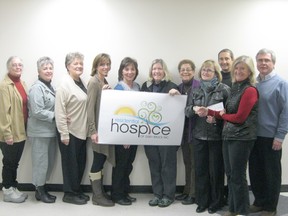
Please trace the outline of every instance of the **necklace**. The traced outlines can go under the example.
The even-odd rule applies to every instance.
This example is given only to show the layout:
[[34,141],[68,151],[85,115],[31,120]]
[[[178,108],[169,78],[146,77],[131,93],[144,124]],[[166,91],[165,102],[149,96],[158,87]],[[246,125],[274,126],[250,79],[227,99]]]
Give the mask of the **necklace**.
[[188,85],[183,85],[183,92],[185,95],[189,94],[190,91],[192,87],[191,85],[187,86]]

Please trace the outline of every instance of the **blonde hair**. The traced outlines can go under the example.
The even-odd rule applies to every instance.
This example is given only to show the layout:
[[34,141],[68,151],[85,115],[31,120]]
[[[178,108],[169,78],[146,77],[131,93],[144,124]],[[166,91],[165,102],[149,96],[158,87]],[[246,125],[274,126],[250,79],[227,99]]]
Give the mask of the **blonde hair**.
[[167,66],[165,62],[161,59],[155,59],[154,61],[153,59],[149,72],[149,77],[148,81],[153,81],[152,70],[153,70],[153,66],[158,63],[161,64],[162,67],[165,75],[163,79],[163,80],[168,81],[170,81],[171,80],[169,71]]
[[213,60],[208,60],[204,61],[198,73],[199,78],[202,79],[201,74],[201,70],[202,72],[203,67],[213,67],[213,68],[215,72],[216,77],[217,77],[219,82],[223,81],[222,80],[222,75],[220,71],[220,67],[219,67],[218,63],[217,63]]
[[234,71],[236,66],[240,63],[244,63],[248,68],[250,72],[250,74],[248,78],[251,85],[255,85],[256,81],[255,74],[255,69],[254,65],[253,60],[252,58],[248,56],[243,55],[238,57],[237,57],[235,61],[233,62],[231,75],[233,84],[235,81],[235,75]]

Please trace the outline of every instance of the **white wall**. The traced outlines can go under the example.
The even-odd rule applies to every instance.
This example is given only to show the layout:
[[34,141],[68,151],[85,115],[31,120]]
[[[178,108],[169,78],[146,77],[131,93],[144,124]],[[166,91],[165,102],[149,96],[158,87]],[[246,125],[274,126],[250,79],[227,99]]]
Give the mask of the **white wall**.
[[[65,54],[72,51],[81,51],[85,56],[85,66],[84,79],[88,81],[93,58],[100,52],[110,53],[112,60],[112,68],[108,80],[113,87],[117,82],[117,72],[120,62],[126,55],[138,59],[140,74],[137,80],[140,84],[145,81],[151,61],[156,58],[163,58],[171,71],[175,82],[179,83],[177,64],[182,58],[189,58],[193,60],[199,69],[202,62],[207,59],[217,59],[217,53],[224,48],[231,48],[236,56],[245,54],[254,57],[258,50],[265,47],[275,50],[277,56],[276,71],[287,80],[288,56],[287,42],[288,34],[285,21],[288,21],[288,1],[282,0],[217,0],[179,0],[175,1],[157,0],[64,0],[0,0],[0,79],[6,74],[6,61],[12,55],[19,55],[24,60],[24,71],[23,78],[29,86],[37,79],[36,60],[46,54],[55,60],[55,73],[53,83],[56,88],[66,71],[64,65]],[[151,183],[147,162],[142,145],[138,151],[131,179],[133,185],[147,185]],[[31,183],[31,145],[27,143],[19,169],[18,178],[20,183]],[[286,139],[283,152],[283,184],[288,184],[288,179],[287,138]],[[61,164],[59,154],[51,183],[62,183]],[[184,169],[180,152],[178,152],[178,174],[177,185],[184,184]],[[107,165],[105,182],[110,184],[111,166]],[[90,169],[93,152],[89,151],[87,169]],[[87,172],[83,183],[89,184]]]

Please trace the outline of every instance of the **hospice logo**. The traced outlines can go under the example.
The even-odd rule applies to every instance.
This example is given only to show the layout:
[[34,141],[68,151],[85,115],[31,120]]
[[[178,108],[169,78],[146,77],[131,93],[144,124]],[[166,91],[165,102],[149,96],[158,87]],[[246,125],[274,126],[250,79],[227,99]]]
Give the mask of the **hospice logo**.
[[143,138],[143,137],[147,138],[151,137],[156,138],[168,138],[168,137],[172,129],[168,126],[168,122],[162,122],[162,118],[161,110],[162,112],[162,107],[153,102],[149,102],[143,101],[141,104],[140,108],[137,112],[132,108],[127,106],[118,108],[114,114],[114,118],[111,119],[111,132],[116,133],[130,134],[134,134],[139,137]]

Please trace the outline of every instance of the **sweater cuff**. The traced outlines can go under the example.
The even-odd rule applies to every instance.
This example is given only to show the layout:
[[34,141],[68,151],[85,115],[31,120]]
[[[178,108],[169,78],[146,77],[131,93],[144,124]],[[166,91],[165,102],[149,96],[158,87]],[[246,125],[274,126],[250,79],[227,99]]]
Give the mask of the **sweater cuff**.
[[70,139],[69,134],[61,134],[61,140],[65,140]]

